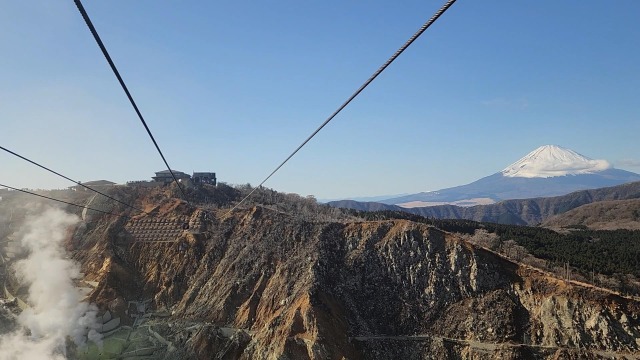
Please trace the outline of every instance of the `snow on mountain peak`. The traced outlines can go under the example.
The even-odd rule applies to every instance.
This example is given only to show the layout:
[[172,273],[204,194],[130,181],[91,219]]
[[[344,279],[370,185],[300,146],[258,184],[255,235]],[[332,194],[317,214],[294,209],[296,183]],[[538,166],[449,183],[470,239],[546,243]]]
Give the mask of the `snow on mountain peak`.
[[539,178],[545,178],[570,175],[590,174],[606,170],[612,167],[610,163],[605,160],[596,160],[588,158],[569,149],[554,145],[544,145],[531,152],[524,157],[509,166],[502,171],[503,176],[510,177]]

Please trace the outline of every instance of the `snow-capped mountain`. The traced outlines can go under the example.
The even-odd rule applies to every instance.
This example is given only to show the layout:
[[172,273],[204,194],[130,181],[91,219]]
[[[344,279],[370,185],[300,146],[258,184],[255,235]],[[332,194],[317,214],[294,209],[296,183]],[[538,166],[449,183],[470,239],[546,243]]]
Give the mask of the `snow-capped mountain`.
[[546,178],[558,176],[587,174],[591,174],[603,171],[612,168],[611,164],[605,160],[594,160],[586,157],[571,150],[555,145],[545,145],[536,149],[506,168],[501,173],[507,177],[540,178]]
[[554,145],[545,145],[536,149],[498,173],[485,177],[469,184],[430,192],[425,192],[379,201],[380,203],[412,207],[452,204],[463,206],[486,204],[503,200],[556,196],[567,194],[574,191],[612,186],[634,181],[640,181],[640,175],[632,172],[613,168],[610,163],[605,160],[594,160],[579,154],[575,151]]

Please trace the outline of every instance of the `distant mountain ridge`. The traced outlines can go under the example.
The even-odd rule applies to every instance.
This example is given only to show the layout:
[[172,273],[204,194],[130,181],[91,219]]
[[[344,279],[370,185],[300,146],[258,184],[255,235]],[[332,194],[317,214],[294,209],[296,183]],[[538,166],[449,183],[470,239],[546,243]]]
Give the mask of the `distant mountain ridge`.
[[545,145],[536,149],[498,173],[482,178],[469,184],[430,192],[424,192],[378,201],[384,204],[393,205],[408,205],[415,206],[416,202],[422,202],[424,206],[466,201],[470,204],[478,203],[476,199],[490,199],[496,202],[511,199],[523,199],[564,195],[574,191],[614,186],[635,181],[640,181],[640,174],[614,168],[605,160],[594,160],[579,154],[572,150],[555,145]]
[[586,204],[549,218],[543,222],[542,226],[552,228],[575,227],[584,227],[595,230],[616,230],[620,229],[635,230],[640,230],[640,199],[628,199],[624,200],[616,200],[600,201]]
[[640,181],[610,187],[578,191],[563,196],[508,200],[502,201],[496,204],[467,207],[448,205],[408,208],[388,204],[359,202],[347,200],[331,202],[327,205],[342,208],[348,208],[366,211],[382,211],[387,210],[407,212],[427,217],[443,219],[464,219],[478,221],[525,225],[536,225],[555,215],[563,213],[583,205],[601,201],[616,200],[640,199]]
[[617,169],[608,169],[596,174],[572,175],[567,176],[547,178],[506,177],[499,173],[486,177],[469,184],[431,192],[426,192],[380,201],[385,204],[402,204],[415,201],[432,202],[450,202],[478,198],[490,198],[496,201],[511,199],[523,199],[537,197],[546,197],[563,195],[578,190],[607,187],[634,181],[640,181],[640,175]]

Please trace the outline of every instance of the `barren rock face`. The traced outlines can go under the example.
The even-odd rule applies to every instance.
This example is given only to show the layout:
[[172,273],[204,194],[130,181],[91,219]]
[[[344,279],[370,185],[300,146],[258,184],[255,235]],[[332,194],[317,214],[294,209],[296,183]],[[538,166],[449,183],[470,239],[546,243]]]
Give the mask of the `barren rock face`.
[[85,271],[101,283],[92,298],[105,306],[132,297],[152,299],[152,306],[158,309],[166,308],[171,315],[163,320],[173,328],[164,332],[178,349],[175,354],[185,358],[266,359],[496,359],[542,358],[547,359],[600,358],[606,356],[630,356],[640,348],[640,304],[613,294],[569,284],[536,271],[524,268],[432,227],[403,220],[374,222],[310,222],[263,207],[237,211],[225,218],[223,211],[207,213],[187,206],[164,206],[155,216],[167,220],[184,219],[199,224],[197,231],[183,231],[176,242],[140,242],[126,229],[133,229],[131,224],[102,219],[99,226],[86,227],[83,247],[76,250],[75,256],[83,260]]

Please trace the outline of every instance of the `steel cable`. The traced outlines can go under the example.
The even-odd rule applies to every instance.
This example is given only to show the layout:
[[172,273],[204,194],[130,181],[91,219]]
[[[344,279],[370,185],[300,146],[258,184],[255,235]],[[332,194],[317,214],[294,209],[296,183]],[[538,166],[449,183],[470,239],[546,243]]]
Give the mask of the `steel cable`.
[[12,190],[17,191],[31,195],[39,197],[58,202],[77,207],[84,208],[109,215],[128,218],[129,216],[117,214],[81,205],[50,197],[25,190],[12,187],[4,184],[0,184],[0,187],[5,187]]
[[5,151],[19,158],[39,167],[56,175],[83,187],[87,189],[110,199],[133,209],[141,212],[146,213],[145,211],[127,203],[121,201],[115,198],[103,193],[84,184],[78,181],[72,179],[62,174],[48,168],[31,160],[8,149],[4,147],[0,146],[0,149]]
[[233,211],[245,201],[261,186],[268,180],[283,166],[322,129],[332,120],[374,80],[401,54],[445,12],[457,0],[449,0],[412,36],[366,81],[333,113],[301,144],[256,187],[228,212],[225,216]]
[[116,77],[144,127],[156,148],[162,159],[177,185],[183,195],[184,199],[188,201],[185,193],[174,173],[167,161],[141,113],[119,72],[116,67],[108,52],[91,21],[80,0],[74,0],[75,3],[85,22],[89,29]]

